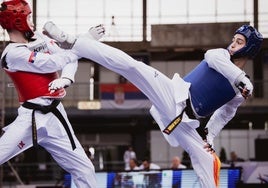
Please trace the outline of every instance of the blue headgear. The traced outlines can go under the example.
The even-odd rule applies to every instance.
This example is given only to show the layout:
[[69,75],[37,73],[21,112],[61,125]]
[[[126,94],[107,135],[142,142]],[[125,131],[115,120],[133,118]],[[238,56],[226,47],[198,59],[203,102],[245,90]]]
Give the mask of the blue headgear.
[[263,38],[262,34],[257,31],[256,29],[251,26],[247,25],[243,25],[243,26],[236,30],[235,34],[239,34],[243,35],[246,39],[246,45],[242,48],[236,52],[231,56],[234,58],[244,57],[246,56],[250,58],[252,58],[257,54],[260,49]]

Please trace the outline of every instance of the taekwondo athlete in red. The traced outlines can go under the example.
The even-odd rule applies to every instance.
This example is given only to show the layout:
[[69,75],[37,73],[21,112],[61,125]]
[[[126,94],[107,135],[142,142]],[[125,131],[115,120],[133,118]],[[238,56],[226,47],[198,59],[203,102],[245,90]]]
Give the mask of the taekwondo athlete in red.
[[[199,179],[201,188],[214,188],[219,186],[220,161],[216,154],[211,147],[213,139],[219,132],[234,116],[237,109],[246,99],[252,95],[253,89],[253,85],[243,70],[246,62],[257,54],[261,46],[263,39],[262,35],[254,28],[248,25],[244,25],[235,31],[231,43],[227,49],[214,49],[208,50],[205,54],[204,59],[200,64],[184,77],[182,78],[176,73],[172,79],[169,78],[154,68],[134,59],[122,51],[97,41],[82,36],[75,39],[67,34],[62,35],[62,31],[52,22],[49,22],[43,27],[51,37],[60,42],[66,42],[62,36],[67,36],[67,42],[73,43],[72,50],[77,56],[87,58],[123,76],[131,82],[143,92],[152,103],[150,112],[159,126],[164,136],[171,146],[176,146],[180,145],[190,156],[192,165]],[[208,129],[207,142],[199,135],[196,129],[200,124],[199,119],[209,116],[213,114],[207,125]]]
[[[67,50],[62,49],[51,39],[41,33],[34,32],[34,26],[31,20],[31,10],[27,2],[23,0],[12,0],[2,2],[0,10],[0,24],[9,34],[10,41],[4,50],[1,57],[1,64],[3,69],[10,77],[16,88],[21,106],[18,109],[18,115],[12,123],[3,128],[3,133],[0,139],[0,165],[14,157],[20,153],[37,144],[46,149],[60,166],[65,170],[70,173],[77,187],[82,188],[97,188],[94,166],[87,156],[83,148],[76,137],[60,99],[65,96],[65,87],[69,86],[74,80],[74,76],[77,68],[77,56]],[[61,86],[61,89],[54,91],[49,90],[49,84],[56,88]],[[59,77],[57,71],[62,71],[61,77]]]

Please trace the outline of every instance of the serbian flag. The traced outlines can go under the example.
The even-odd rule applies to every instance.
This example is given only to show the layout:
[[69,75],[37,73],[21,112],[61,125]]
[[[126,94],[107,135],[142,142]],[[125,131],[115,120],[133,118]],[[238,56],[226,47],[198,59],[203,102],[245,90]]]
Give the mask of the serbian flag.
[[150,108],[151,104],[147,97],[136,87],[133,84],[129,83],[125,83],[123,84],[101,84],[100,86],[101,102],[102,109],[125,109]]

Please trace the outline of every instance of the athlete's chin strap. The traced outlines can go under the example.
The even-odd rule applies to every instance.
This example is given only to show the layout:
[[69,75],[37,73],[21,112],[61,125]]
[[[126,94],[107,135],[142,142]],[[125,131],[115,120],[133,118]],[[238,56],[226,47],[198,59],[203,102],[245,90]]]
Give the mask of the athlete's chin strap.
[[36,110],[40,111],[44,114],[51,112],[59,119],[66,131],[71,143],[73,151],[76,147],[76,146],[70,130],[68,124],[65,119],[61,113],[57,108],[57,107],[60,102],[60,100],[55,100],[49,105],[45,106],[29,102],[25,102],[21,105],[24,107],[29,109],[33,109],[32,114],[32,134],[33,146],[36,147],[38,146],[37,139],[37,133],[35,117],[35,112]]

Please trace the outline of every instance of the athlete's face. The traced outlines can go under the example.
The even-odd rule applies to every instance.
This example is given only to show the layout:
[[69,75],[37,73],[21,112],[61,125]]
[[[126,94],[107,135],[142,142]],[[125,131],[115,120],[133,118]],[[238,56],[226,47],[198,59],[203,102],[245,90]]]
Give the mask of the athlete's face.
[[237,51],[244,47],[246,44],[246,39],[243,35],[239,34],[235,34],[232,40],[232,42],[229,46],[228,48],[230,55],[232,55]]

